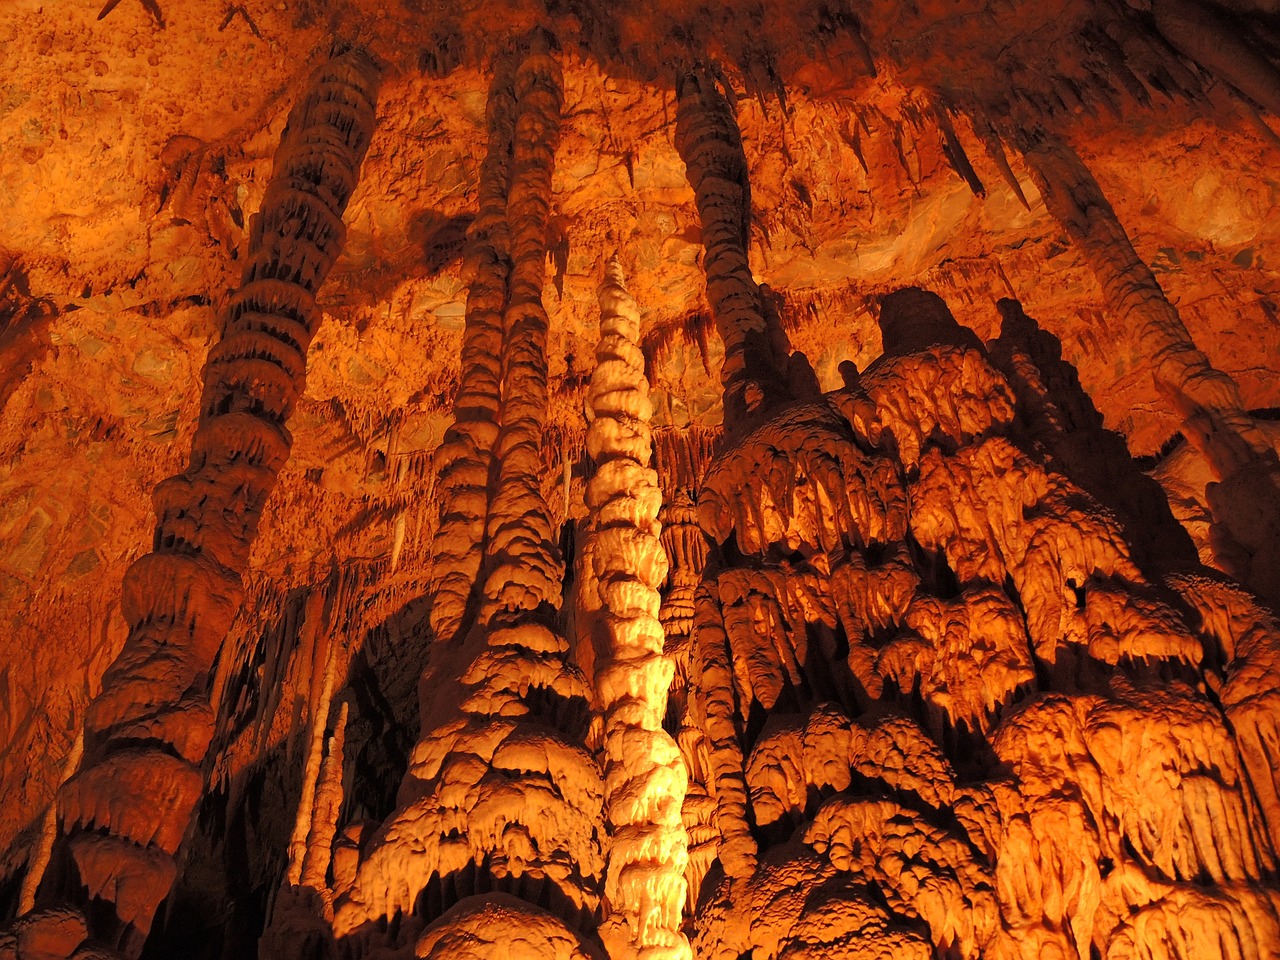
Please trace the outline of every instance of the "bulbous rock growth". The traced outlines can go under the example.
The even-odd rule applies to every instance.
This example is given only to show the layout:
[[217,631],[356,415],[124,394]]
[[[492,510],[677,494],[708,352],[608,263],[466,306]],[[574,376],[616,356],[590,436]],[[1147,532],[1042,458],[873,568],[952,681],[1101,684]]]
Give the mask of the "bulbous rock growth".
[[[776,414],[722,452],[708,471],[700,504],[702,524],[723,558],[700,587],[691,698],[705,703],[723,874],[709,877],[693,919],[695,954],[703,958],[933,955],[937,950],[961,957],[1268,957],[1279,939],[1275,849],[1275,725],[1273,721],[1275,623],[1244,590],[1188,573],[1151,583],[1135,566],[1119,522],[1069,478],[1048,467],[1018,434],[1017,397],[970,332],[957,326],[940,298],[910,289],[886,298],[880,312],[886,353],[844,389]],[[741,484],[749,463],[758,483]]]

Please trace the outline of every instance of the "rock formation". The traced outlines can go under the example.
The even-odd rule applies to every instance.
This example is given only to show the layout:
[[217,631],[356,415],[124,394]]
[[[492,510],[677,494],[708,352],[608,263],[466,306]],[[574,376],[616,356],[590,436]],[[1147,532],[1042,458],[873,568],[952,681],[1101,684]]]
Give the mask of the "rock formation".
[[593,648],[595,697],[603,714],[606,818],[611,836],[605,891],[617,929],[601,931],[611,957],[691,958],[688,943],[680,929],[686,898],[687,838],[682,816],[688,776],[677,743],[663,727],[674,666],[665,654],[666,634],[659,619],[660,587],[666,578],[668,563],[659,535],[660,490],[652,467],[651,408],[639,344],[639,309],[624,287],[621,267],[616,258],[609,262],[601,290],[601,338],[589,393],[588,449],[595,471],[587,487],[588,526],[582,556],[583,574],[580,631]]
[[223,338],[209,351],[199,418],[188,469],[157,487],[154,498],[158,520],[152,550],[132,565],[125,577],[121,607],[131,632],[123,650],[104,675],[102,693],[89,705],[81,768],[58,791],[58,817],[61,828],[42,902],[68,901],[86,911],[83,916],[58,907],[30,917],[16,939],[17,956],[68,956],[85,940],[95,940],[132,957],[140,953],[155,912],[173,882],[177,852],[205,783],[201,767],[213,733],[214,719],[209,693],[213,666],[243,597],[241,579],[265,502],[288,455],[291,438],[285,425],[305,384],[307,350],[319,318],[314,298],[340,251],[345,233],[342,218],[372,134],[378,71],[365,53],[357,50],[340,53],[315,71],[289,119],[260,211],[251,226],[250,253],[241,286],[225,308]]
[[1237,386],[1230,377],[1215,369],[1194,341],[1148,267],[1138,256],[1093,177],[1069,147],[1041,139],[1024,152],[1048,208],[1078,245],[1100,282],[1116,316],[1123,317],[1154,362],[1155,385],[1182,415],[1184,436],[1201,452],[1216,479],[1209,494],[1215,519],[1213,538],[1223,566],[1273,603],[1280,602],[1276,552],[1280,537],[1280,465],[1273,445],[1244,410]]
[[747,166],[732,105],[720,87],[725,81],[704,68],[688,71],[677,84],[676,142],[695,193],[706,255],[707,293],[726,352],[720,375],[725,389],[725,427],[738,426],[749,414],[757,414],[791,396],[785,380],[785,363],[791,349],[779,325],[768,323],[758,286],[752,277],[747,256],[750,239],[751,203]]
[[[510,101],[511,153],[505,207],[510,256],[501,306],[501,384],[484,541],[470,547],[481,556],[476,568],[479,608],[457,634],[436,636],[424,682],[423,735],[414,751],[396,811],[371,840],[334,908],[333,933],[338,938],[388,939],[421,957],[504,956],[514,951],[540,956],[591,956],[596,950],[603,871],[603,789],[598,764],[584,746],[589,692],[557,623],[563,573],[539,480],[541,439],[547,406],[546,314],[542,302],[551,175],[560,120],[561,74],[543,33],[535,32],[524,40],[509,73],[512,90],[491,90],[490,124],[504,123],[503,101]],[[471,245],[486,248],[490,238],[477,229]],[[472,300],[471,305],[489,315],[491,303]],[[491,149],[507,149],[500,139],[490,138]]]
[[75,958],[337,960],[805,960],[830,957],[1106,960],[1258,960],[1280,957],[1280,379],[1280,218],[1275,217],[1280,21],[1261,0],[1065,0],[1061,5],[813,0],[605,5],[583,0],[59,3],[18,0],[0,12],[8,85],[0,94],[0,724],[0,960]]
[[[880,316],[886,353],[846,388],[773,416],[720,455],[709,470],[700,515],[713,541],[740,552],[703,582],[697,615],[697,695],[707,702],[723,874],[699,903],[693,920],[698,956],[917,955],[1111,957],[1268,956],[1276,939],[1275,835],[1267,820],[1276,776],[1260,761],[1274,735],[1257,702],[1237,718],[1234,696],[1210,696],[1251,668],[1250,697],[1270,698],[1271,680],[1261,680],[1275,635],[1259,605],[1237,589],[1180,575],[1165,585],[1148,581],[1133,562],[1117,521],[1081,488],[1019,447],[1016,405],[1045,405],[1044,394],[1016,396],[971,332],[958,327],[938,297],[908,289],[885,298]],[[740,484],[748,464],[755,464],[760,485]],[[1223,635],[1257,638],[1246,653]],[[1041,382],[1024,366],[1024,390]]]

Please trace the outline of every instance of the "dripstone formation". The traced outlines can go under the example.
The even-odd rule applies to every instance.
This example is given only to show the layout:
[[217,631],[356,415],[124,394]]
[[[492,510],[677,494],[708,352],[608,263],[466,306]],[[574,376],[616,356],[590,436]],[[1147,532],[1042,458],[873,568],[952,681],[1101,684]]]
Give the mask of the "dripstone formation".
[[289,118],[262,206],[253,223],[242,284],[225,310],[223,335],[209,353],[190,463],[184,472],[158,485],[154,497],[157,519],[153,550],[131,566],[124,579],[121,610],[131,630],[123,650],[103,677],[103,692],[89,705],[80,767],[57,794],[59,834],[40,899],[58,905],[21,919],[11,948],[20,956],[73,955],[85,940],[136,957],[176,873],[175,857],[204,786],[201,768],[215,728],[210,689],[212,668],[243,596],[240,582],[263,507],[290,449],[291,437],[285,425],[305,384],[307,350],[318,321],[315,296],[342,248],[343,219],[373,127],[377,88],[377,69],[364,53],[343,52],[316,71]]
[[[1107,106],[1111,132],[1156,126],[1153,92],[1224,125],[1246,120],[1270,162],[1278,150],[1280,25],[1257,5],[1165,0],[1117,9],[1080,1],[1049,27],[1014,3],[1008,44],[988,50],[988,28],[953,27],[975,49],[885,33],[888,14],[944,25],[1005,17],[983,3],[945,14],[890,4],[669,5],[619,15],[575,0],[489,9],[405,0],[404,36],[390,36],[380,14],[301,4],[291,27],[326,40],[293,82],[264,187],[233,189],[216,142],[169,144],[176,179],[151,215],[196,225],[241,274],[206,353],[187,467],[154,488],[155,539],[117,580],[123,642],[90,671],[44,807],[15,792],[1,903],[0,959],[577,960],[1267,960],[1280,954],[1280,435],[1190,318],[1206,308],[1164,289],[1175,257],[1151,260],[1090,165],[1080,134]],[[1032,254],[1035,283],[1065,269],[1101,306],[1078,314],[1086,338],[1142,365],[1144,398],[1177,435],[1143,461],[1062,331],[1023,299],[993,252],[994,286],[978,297],[941,282],[950,247],[922,250],[923,221],[963,219],[971,233],[1000,218],[1052,236]],[[806,143],[854,157],[869,184],[892,152],[920,204],[881,235],[819,238],[818,209],[853,218],[878,200],[805,185]],[[81,305],[37,298],[17,257],[3,259],[0,354],[39,377],[42,336],[61,346]],[[439,209],[418,209],[401,246],[382,244],[411,178],[404,165],[413,140],[430,141]],[[395,401],[367,399],[404,359],[380,339],[397,310],[427,359]],[[1264,251],[1232,258],[1274,322]],[[398,272],[450,288],[447,304],[393,292]],[[592,280],[587,334],[561,328],[587,275]],[[472,124],[476,142],[440,142],[426,115]],[[783,117],[778,150],[762,147],[755,109]],[[7,771],[25,729],[51,729],[32,709],[0,752]],[[922,158],[931,148],[950,179],[942,202]],[[846,288],[797,282],[804,270],[842,271]],[[837,132],[819,133],[835,103],[854,104]],[[684,220],[648,237],[674,195]],[[629,117],[608,106],[628,84],[639,90]],[[341,378],[371,386],[361,405],[333,385]],[[25,393],[0,365],[0,402]],[[651,163],[654,136],[678,176]],[[252,3],[236,15],[263,40]],[[271,578],[306,568],[287,591]],[[156,30],[178,29],[144,4]],[[1043,50],[1025,38],[1060,30]]]

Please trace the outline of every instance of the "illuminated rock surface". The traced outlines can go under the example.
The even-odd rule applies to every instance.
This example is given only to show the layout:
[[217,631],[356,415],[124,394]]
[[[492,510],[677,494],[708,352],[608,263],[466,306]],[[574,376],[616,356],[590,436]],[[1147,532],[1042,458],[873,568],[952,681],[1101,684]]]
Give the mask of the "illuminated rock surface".
[[1276,273],[1280,23],[1268,4],[1192,0],[1027,2],[602,4],[566,2],[15,0],[0,14],[0,517],[0,957],[395,958],[1259,958],[1280,956],[1280,425],[1280,273]]

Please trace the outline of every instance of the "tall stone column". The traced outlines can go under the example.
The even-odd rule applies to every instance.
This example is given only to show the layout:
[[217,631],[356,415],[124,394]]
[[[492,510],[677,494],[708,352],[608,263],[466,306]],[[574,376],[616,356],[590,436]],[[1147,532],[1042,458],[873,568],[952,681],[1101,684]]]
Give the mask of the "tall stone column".
[[445,643],[458,639],[472,602],[485,539],[493,447],[497,437],[501,399],[503,318],[510,264],[510,231],[507,214],[515,103],[510,60],[499,60],[487,101],[488,145],[480,170],[478,213],[469,233],[466,260],[469,278],[459,385],[454,402],[454,423],[446,432],[436,456],[437,483],[441,500],[439,524],[433,541],[431,577],[428,590],[431,601],[430,621],[435,642]]
[[657,520],[662,498],[652,460],[651,406],[639,342],[639,309],[625,288],[621,267],[615,257],[608,265],[600,292],[601,334],[589,394],[588,450],[596,469],[587,487],[588,524],[582,559],[584,599],[582,623],[595,650],[595,694],[604,714],[605,793],[606,818],[612,834],[605,890],[612,912],[601,932],[613,959],[692,960],[688,942],[680,930],[686,895],[687,838],[681,815],[688,777],[678,745],[663,727],[674,666],[664,653],[665,633],[659,618],[660,588],[668,567]]
[[[489,144],[511,143],[510,186],[504,205],[510,261],[501,307],[500,398],[486,501],[487,536],[470,547],[476,608],[449,642],[435,644],[423,682],[423,731],[400,790],[398,809],[367,844],[350,880],[335,902],[333,931],[338,939],[382,938],[392,950],[412,949],[418,957],[581,958],[598,956],[604,857],[603,785],[599,766],[586,747],[590,692],[558,624],[563,569],[540,488],[540,450],[547,403],[546,314],[540,298],[545,275],[552,167],[560,130],[561,74],[546,37],[537,32],[525,40],[511,67],[509,92],[497,81],[491,94],[490,123],[501,115],[492,98],[510,98],[512,133]],[[498,203],[485,184],[481,201]],[[497,301],[468,304],[493,311]],[[494,369],[494,358],[485,352],[486,370]]]
[[1045,136],[1031,139],[1023,154],[1042,192],[1046,207],[1069,235],[1101,285],[1114,319],[1128,328],[1152,364],[1155,384],[1180,417],[1185,438],[1204,456],[1216,479],[1208,491],[1216,550],[1231,574],[1275,606],[1280,598],[1280,460],[1243,405],[1237,385],[1229,375],[1216,369],[1196,344],[1148,266],[1140,259],[1116,214],[1087,167],[1068,145]]
[[724,424],[730,432],[750,417],[792,397],[786,374],[791,349],[781,328],[763,308],[761,292],[752,275],[748,260],[751,213],[750,189],[747,164],[733,108],[710,71],[702,67],[685,73],[677,82],[676,147],[684,160],[701,220],[708,296],[726,352],[720,376],[724,389]]
[[83,909],[88,922],[67,927],[65,912],[56,912],[69,956],[78,936],[109,944],[127,957],[139,954],[156,910],[173,883],[177,852],[205,787],[202,765],[213,734],[214,716],[209,697],[212,666],[243,597],[241,581],[263,508],[291,449],[286,423],[304,387],[307,349],[321,317],[314,299],[345,241],[344,214],[374,127],[378,71],[368,55],[354,49],[334,56],[311,76],[290,115],[259,213],[253,219],[242,285],[225,308],[222,339],[210,349],[190,463],[184,472],[161,483],[153,494],[158,520],[152,551],[131,565],[123,581],[122,611],[130,629],[124,648],[104,675],[102,691],[87,710],[83,763],[57,795],[61,831],[38,905],[69,903]]

